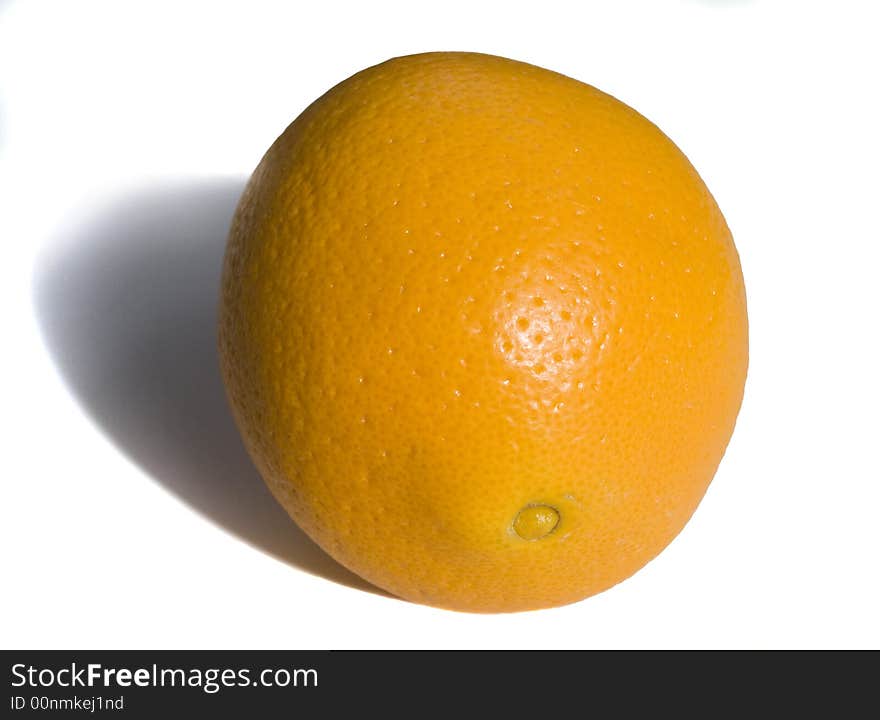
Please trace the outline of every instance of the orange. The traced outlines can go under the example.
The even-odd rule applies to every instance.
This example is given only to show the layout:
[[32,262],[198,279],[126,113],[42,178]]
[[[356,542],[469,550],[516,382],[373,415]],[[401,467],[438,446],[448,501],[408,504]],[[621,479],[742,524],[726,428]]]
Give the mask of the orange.
[[347,568],[399,597],[451,609],[485,612],[517,611],[565,604],[595,594],[625,579],[659,553],[682,529],[707,489],[732,433],[748,368],[746,301],[738,256],[725,220],[705,185],[684,155],[659,129],[628,106],[584,83],[528,64],[475,53],[431,53],[394,59],[354,75],[308,106],[268,150],[246,188],[231,229],[223,276],[219,344],[230,403],[249,451],[275,497],[318,544]]

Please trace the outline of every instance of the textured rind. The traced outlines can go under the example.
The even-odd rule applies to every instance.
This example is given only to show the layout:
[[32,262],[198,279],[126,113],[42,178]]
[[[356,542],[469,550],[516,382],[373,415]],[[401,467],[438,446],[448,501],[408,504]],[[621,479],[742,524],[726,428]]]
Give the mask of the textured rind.
[[[632,109],[586,84],[533,66],[475,53],[433,53],[394,59],[352,76],[313,103],[274,143],[251,178],[232,224],[222,283],[219,348],[229,399],[246,444],[272,492],[304,530],[336,559],[378,586],[406,598],[463,611],[514,611],[569,603],[604,590],[635,572],[665,547],[687,522],[711,481],[731,434],[742,397],[748,357],[746,303],[738,256],[722,214],[693,167],[669,139]],[[556,507],[561,519],[553,533],[537,541],[524,541],[511,530],[516,513],[531,502]]]

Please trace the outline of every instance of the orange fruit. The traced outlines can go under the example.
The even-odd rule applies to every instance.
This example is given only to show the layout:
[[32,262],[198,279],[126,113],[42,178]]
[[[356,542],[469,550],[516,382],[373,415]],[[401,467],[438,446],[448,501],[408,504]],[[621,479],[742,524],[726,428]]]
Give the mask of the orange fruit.
[[232,223],[222,284],[219,348],[231,406],[250,453],[274,495],[306,532],[339,562],[381,588],[406,599],[459,610],[491,612],[533,609],[578,601],[625,579],[659,553],[682,529],[708,487],[733,430],[747,371],[747,307],[739,261],[728,227],[712,196],[684,155],[659,129],[628,106],[584,83],[528,64],[475,53],[432,53],[398,58],[360,72],[316,100],[277,139],[254,172]]

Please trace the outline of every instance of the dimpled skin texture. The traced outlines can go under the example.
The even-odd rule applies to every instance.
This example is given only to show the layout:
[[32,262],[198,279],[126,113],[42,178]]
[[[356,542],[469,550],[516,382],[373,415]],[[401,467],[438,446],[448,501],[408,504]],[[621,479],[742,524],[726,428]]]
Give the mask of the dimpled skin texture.
[[[690,162],[660,130],[628,106],[586,84],[531,65],[475,53],[430,53],[391,60],[354,75],[314,102],[274,143],[251,178],[233,221],[222,282],[219,348],[228,395],[245,443],[273,494],[302,528],[335,559],[376,585],[400,597],[452,609],[483,612],[515,611],[561,605],[598,593],[631,575],[662,550],[685,525],[703,495],[726,448],[741,401],[747,366],[747,316],[739,259],[723,216]],[[512,527],[519,511],[530,506],[548,506],[560,515],[551,533],[523,540]]]

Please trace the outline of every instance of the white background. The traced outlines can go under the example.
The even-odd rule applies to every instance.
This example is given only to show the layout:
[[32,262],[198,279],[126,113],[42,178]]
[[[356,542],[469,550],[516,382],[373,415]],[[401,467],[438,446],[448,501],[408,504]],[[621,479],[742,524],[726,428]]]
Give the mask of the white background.
[[[503,648],[508,647],[880,647],[880,473],[878,469],[878,197],[880,189],[877,12],[870,2],[690,1],[610,2],[255,2],[0,2],[0,245],[2,498],[0,502],[0,645],[7,647]],[[224,405],[213,352],[214,298],[226,227],[242,183],[273,139],[314,98],[355,71],[397,55],[437,49],[475,50],[517,58],[566,73],[614,94],[659,124],[687,153],[716,196],[737,240],[747,285],[751,326],[751,363],[744,406],[727,456],[693,521],[662,555],[630,580],[593,599],[559,609],[487,617],[440,611],[374,593],[311,545],[267,495],[242,450]]]

